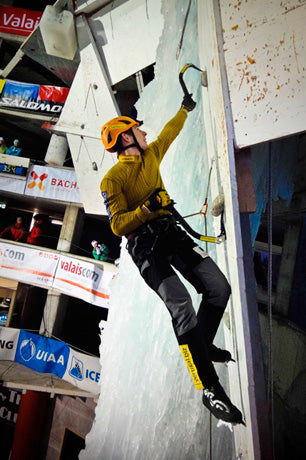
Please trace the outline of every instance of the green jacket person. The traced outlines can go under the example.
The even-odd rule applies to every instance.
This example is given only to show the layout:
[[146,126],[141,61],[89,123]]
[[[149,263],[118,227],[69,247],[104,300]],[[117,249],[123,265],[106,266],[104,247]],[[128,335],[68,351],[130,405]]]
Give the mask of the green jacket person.
[[92,252],[93,256],[96,260],[107,261],[108,261],[109,250],[107,246],[104,244],[99,244],[98,241],[94,240],[91,243],[91,244],[93,248]]
[[[203,249],[196,244],[176,222],[170,211],[166,209],[171,202],[160,173],[160,164],[169,147],[182,129],[188,114],[196,105],[191,97],[185,96],[182,106],[175,116],[165,126],[156,140],[148,145],[146,139],[146,132],[140,129],[140,123],[128,117],[121,116],[111,120],[102,127],[101,135],[105,148],[110,152],[117,152],[119,161],[107,173],[101,183],[101,191],[108,214],[112,231],[118,236],[126,236],[128,251],[145,281],[164,302],[171,316],[174,331],[183,356],[196,388],[203,390],[202,402],[216,417],[230,423],[243,423],[242,414],[230,401],[220,383],[211,360],[225,362],[231,359],[230,353],[212,344],[230,295],[230,287],[225,277],[214,262]],[[195,288],[203,296],[197,315],[194,309],[191,298],[185,286],[174,271],[173,267],[179,271]]]

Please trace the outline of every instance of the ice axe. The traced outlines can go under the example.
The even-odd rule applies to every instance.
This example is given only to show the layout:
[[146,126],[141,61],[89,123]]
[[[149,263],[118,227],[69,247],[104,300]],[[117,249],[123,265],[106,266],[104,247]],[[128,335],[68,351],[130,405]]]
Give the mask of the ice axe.
[[[192,98],[192,93],[189,93],[188,89],[187,88],[183,79],[184,74],[188,68],[192,68],[191,67],[203,73],[203,71],[198,67],[191,63],[188,63],[184,65],[179,74],[179,81],[185,96],[185,97],[189,97]],[[195,103],[194,100],[193,102]]]

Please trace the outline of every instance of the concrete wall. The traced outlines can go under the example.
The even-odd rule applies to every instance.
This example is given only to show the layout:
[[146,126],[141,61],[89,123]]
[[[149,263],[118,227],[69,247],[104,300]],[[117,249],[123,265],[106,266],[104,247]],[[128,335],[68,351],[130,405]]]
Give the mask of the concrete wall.
[[85,403],[81,398],[74,398],[66,396],[56,397],[56,401],[53,415],[53,419],[46,456],[46,460],[59,460],[65,429],[67,428],[80,436],[85,437],[91,428],[94,418],[95,402],[91,399],[86,399]]
[[238,147],[242,147],[277,138],[305,130],[306,112],[306,69],[304,64],[306,55],[305,41],[306,37],[305,21],[306,17],[306,3],[299,0],[274,0],[238,1],[220,0],[223,34],[223,43],[230,94],[232,115],[235,133],[235,141]]

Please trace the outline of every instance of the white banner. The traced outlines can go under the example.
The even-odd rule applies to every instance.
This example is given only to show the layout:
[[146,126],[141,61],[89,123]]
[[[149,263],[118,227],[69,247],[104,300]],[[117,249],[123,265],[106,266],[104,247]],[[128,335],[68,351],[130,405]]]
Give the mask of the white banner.
[[23,196],[25,189],[25,181],[11,177],[8,177],[0,176],[0,190],[8,191],[14,193],[22,194]]
[[44,166],[32,165],[29,170],[28,176],[25,189],[25,195],[27,195],[44,198],[48,198],[63,201],[81,203],[81,199],[75,172],[73,169],[67,169]]
[[75,386],[90,392],[94,394],[99,394],[100,389],[99,385],[101,373],[101,366],[98,358],[90,356],[77,352],[71,348],[69,358],[69,359],[65,373],[62,378],[66,381],[69,382]]
[[[78,388],[96,395],[100,393],[100,386],[101,366],[98,357],[93,357],[76,351],[69,347],[66,343],[20,329],[0,327],[0,360],[14,361],[40,373],[54,374]],[[37,383],[39,386],[39,378]],[[45,379],[43,384],[45,387]]]
[[5,243],[0,240],[0,276],[6,278],[12,279],[31,284],[35,284],[47,288],[54,288],[68,295],[79,298],[94,305],[108,308],[110,295],[109,284],[116,272],[112,270],[113,266],[107,263],[111,268],[107,271],[93,263],[46,250],[38,249],[12,243]]
[[4,327],[0,327],[0,360],[7,360],[14,361],[19,335],[19,329],[13,329]]
[[0,241],[0,276],[11,279],[16,279],[19,281],[31,284],[33,283],[48,287],[52,286],[59,257],[58,254],[27,247],[25,246],[6,243]]
[[57,289],[68,294],[69,295],[80,298],[88,302],[98,306],[107,307],[109,306],[109,297],[110,293],[109,288],[109,284],[115,273],[106,271],[92,263],[61,255],[60,257],[53,286]]

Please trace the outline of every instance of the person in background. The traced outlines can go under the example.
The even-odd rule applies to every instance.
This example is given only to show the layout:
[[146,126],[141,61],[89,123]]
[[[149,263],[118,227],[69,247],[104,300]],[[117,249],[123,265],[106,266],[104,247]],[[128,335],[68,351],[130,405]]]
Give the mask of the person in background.
[[15,241],[24,241],[26,235],[24,230],[22,226],[22,218],[18,217],[15,223],[10,226],[5,228],[0,234],[0,238],[2,238]]
[[37,245],[42,245],[44,230],[46,223],[45,217],[41,214],[36,214],[34,217],[35,222],[27,238],[27,243]]
[[93,256],[96,260],[107,261],[108,259],[109,250],[105,244],[100,244],[95,240],[94,239],[91,243],[93,247],[93,251],[92,252]]
[[19,156],[23,148],[19,147],[20,143],[18,139],[15,139],[13,145],[14,146],[9,147],[6,152],[7,155],[18,156]]
[[7,149],[8,149],[5,143],[5,141],[3,137],[0,137],[0,154],[5,154],[7,153]]

